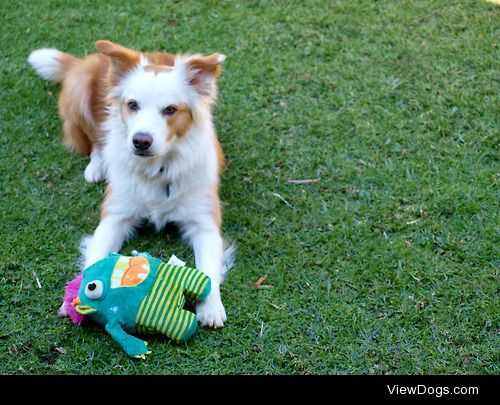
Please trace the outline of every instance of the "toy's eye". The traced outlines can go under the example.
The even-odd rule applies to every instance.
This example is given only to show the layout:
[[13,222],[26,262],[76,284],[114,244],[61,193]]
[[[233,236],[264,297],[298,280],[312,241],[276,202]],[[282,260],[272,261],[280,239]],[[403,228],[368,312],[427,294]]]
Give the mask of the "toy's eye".
[[94,280],[96,281],[89,282],[86,286],[85,290],[85,294],[89,299],[93,299],[93,300],[97,299],[101,297],[103,293],[103,285],[101,281],[99,280]]

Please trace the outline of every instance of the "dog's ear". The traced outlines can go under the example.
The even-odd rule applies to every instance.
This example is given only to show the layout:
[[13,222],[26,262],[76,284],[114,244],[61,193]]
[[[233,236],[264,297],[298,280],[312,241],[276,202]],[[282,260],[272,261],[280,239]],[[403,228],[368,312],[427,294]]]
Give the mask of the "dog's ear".
[[184,61],[188,83],[201,95],[210,97],[215,95],[216,88],[215,85],[217,77],[219,76],[222,70],[221,66],[227,57],[222,54],[217,53],[207,56],[201,56],[197,55],[189,57]]
[[106,40],[98,40],[95,45],[99,52],[110,57],[112,62],[112,66],[110,79],[112,84],[117,84],[122,77],[129,71],[140,64],[141,56],[139,52],[124,47]]

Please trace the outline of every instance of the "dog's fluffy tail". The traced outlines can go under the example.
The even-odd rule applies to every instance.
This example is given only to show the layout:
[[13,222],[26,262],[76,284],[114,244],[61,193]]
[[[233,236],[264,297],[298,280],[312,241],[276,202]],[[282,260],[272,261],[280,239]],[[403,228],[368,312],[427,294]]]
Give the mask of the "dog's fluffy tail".
[[49,81],[59,83],[63,81],[66,74],[70,67],[77,62],[78,58],[74,57],[73,56],[55,49],[44,48],[33,51],[28,57],[28,61],[31,65],[41,77]]

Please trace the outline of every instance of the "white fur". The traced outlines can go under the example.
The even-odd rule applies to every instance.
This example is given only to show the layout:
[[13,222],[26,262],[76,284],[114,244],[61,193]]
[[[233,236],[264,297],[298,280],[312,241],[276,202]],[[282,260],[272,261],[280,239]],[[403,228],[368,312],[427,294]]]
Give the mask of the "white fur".
[[90,157],[90,161],[86,168],[84,172],[84,176],[85,180],[89,183],[97,183],[104,180],[106,176],[106,171],[103,159],[102,160],[101,152],[100,148],[96,148],[91,152]]
[[56,49],[50,48],[44,48],[33,51],[29,56],[28,61],[33,67],[40,76],[47,80],[52,81],[57,81],[61,80],[60,64],[59,61],[61,57],[62,53]]
[[[110,116],[102,126],[106,132],[105,142],[101,152],[102,164],[107,170],[106,178],[111,191],[105,207],[105,214],[91,239],[87,240],[84,255],[84,269],[111,252],[119,251],[124,241],[132,235],[135,227],[144,219],[148,219],[160,231],[168,221],[177,223],[180,227],[184,240],[194,248],[196,267],[211,277],[212,291],[204,302],[197,306],[197,318],[203,326],[222,327],[227,318],[221,299],[220,288],[225,268],[232,264],[232,247],[224,255],[223,241],[214,216],[213,188],[219,183],[216,145],[214,141],[215,134],[208,105],[205,99],[194,92],[185,77],[182,67],[177,66],[173,71],[160,73],[146,72],[140,67],[126,77],[118,87],[114,89],[115,103],[110,109]],[[161,116],[161,110],[169,104],[187,103],[192,110],[194,121],[189,133],[182,137],[167,143],[168,128]],[[139,131],[145,131],[153,135],[152,157],[136,156],[133,152],[132,136]],[[120,110],[121,103],[130,99],[136,100],[142,108],[124,123]],[[165,189],[169,183],[171,195],[167,197]]]

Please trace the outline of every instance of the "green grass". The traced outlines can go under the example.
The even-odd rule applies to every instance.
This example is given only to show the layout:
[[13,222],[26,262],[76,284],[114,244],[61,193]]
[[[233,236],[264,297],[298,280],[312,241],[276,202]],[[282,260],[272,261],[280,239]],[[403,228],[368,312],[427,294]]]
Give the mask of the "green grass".
[[[500,7],[481,1],[246,1],[188,2],[158,1],[122,2],[44,0],[1,2],[0,166],[1,193],[0,250],[0,374],[134,374],[499,374],[499,115]],[[58,88],[37,77],[25,61],[30,51],[39,47],[56,47],[80,56],[93,50],[96,39],[109,39],[137,49],[177,52],[221,52],[227,55],[214,118],[229,164],[223,178],[224,234],[238,244],[237,264],[222,288],[229,321],[223,330],[201,330],[185,345],[176,345],[160,337],[149,339],[153,354],[144,362],[129,359],[102,329],[91,324],[81,329],[56,316],[65,283],[77,270],[79,240],[97,227],[104,186],[85,184],[83,174],[88,158],[71,154],[62,145],[61,126],[56,107]],[[136,248],[165,258],[173,253],[193,264],[193,255],[170,231],[161,236],[142,231],[139,238],[123,247],[124,254]],[[264,273],[271,288],[255,289],[255,283]],[[290,184],[288,179],[320,179],[307,185]],[[33,270],[43,286],[38,289]]]

